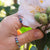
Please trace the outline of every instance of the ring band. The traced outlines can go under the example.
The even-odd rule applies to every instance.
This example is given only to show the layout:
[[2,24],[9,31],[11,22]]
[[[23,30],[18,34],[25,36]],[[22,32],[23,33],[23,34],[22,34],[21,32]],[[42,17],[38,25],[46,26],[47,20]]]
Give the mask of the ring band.
[[17,37],[16,35],[15,40],[17,45],[20,49],[20,45]]
[[20,22],[21,24],[22,22],[21,15],[18,15]]

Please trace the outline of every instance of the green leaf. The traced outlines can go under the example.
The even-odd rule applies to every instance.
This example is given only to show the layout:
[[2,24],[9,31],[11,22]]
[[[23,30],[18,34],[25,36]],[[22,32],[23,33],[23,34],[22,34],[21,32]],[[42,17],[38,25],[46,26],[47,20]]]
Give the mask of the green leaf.
[[19,6],[19,4],[13,4],[13,7],[14,5],[17,9]]
[[0,11],[5,7],[1,6],[0,6]]
[[30,27],[23,27],[19,30],[23,33],[26,32],[30,30],[32,30],[32,28]]
[[10,10],[9,14],[11,15],[17,12],[19,10],[17,9],[13,9],[11,10]]
[[10,6],[6,7],[4,7],[5,10],[7,14],[7,16],[11,14],[9,14],[10,10]]
[[47,14],[50,14],[50,7],[48,7],[46,11]]

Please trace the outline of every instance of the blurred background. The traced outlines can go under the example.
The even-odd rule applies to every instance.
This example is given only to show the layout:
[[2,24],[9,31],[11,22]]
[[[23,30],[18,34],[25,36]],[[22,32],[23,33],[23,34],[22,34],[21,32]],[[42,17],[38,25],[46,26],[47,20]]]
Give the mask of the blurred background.
[[0,0],[0,21],[5,17],[9,15],[11,15],[17,12],[18,10],[18,8],[20,4],[20,0]]

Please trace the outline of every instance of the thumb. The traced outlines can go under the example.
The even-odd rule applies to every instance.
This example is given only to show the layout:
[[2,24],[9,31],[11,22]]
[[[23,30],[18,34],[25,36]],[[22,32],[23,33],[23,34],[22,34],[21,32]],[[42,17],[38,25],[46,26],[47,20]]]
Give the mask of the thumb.
[[18,36],[20,44],[22,45],[26,43],[31,42],[31,41],[43,38],[44,35],[43,34],[39,29],[36,29],[28,31],[23,34]]

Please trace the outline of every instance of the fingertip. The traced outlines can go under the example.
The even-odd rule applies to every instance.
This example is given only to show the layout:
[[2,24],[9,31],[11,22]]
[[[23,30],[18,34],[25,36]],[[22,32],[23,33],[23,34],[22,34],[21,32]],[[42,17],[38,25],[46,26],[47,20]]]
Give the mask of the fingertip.
[[40,39],[44,37],[44,36],[43,32],[38,29],[35,29],[34,31],[34,35],[36,39]]

